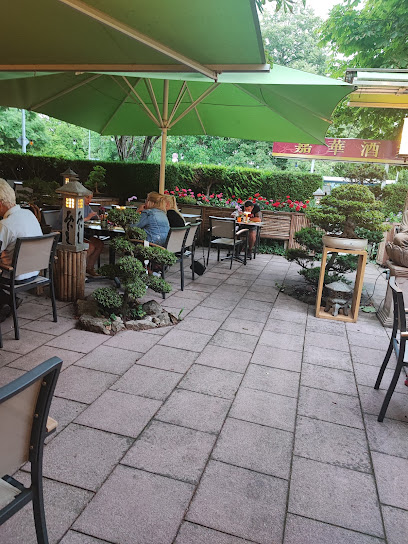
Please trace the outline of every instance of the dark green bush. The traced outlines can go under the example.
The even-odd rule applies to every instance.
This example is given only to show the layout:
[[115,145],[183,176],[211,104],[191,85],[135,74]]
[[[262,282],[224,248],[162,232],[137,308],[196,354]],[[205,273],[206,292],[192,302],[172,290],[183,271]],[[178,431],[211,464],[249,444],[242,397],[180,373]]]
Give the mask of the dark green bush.
[[98,288],[93,292],[93,296],[95,300],[102,309],[105,315],[110,315],[110,314],[118,312],[122,306],[122,297],[116,289],[112,288]]
[[[214,165],[193,165],[182,163],[166,164],[166,189],[173,190],[177,186],[203,192],[212,191],[221,192],[229,196],[236,194],[245,194],[249,197],[258,192],[267,197],[275,200],[284,199],[288,195],[294,199],[304,201],[311,198],[313,193],[322,183],[322,178],[319,174],[266,171],[257,169],[232,168]],[[69,167],[77,173],[82,184],[86,181],[95,165],[95,161],[81,160],[67,160],[63,158],[38,156],[15,153],[0,153],[0,176],[6,179],[27,180],[36,177],[46,181],[62,180],[59,175]],[[109,162],[101,161],[97,163],[106,170],[104,191],[111,196],[119,197],[122,204],[132,195],[142,200],[148,192],[157,190],[159,181],[159,165],[145,162]]]

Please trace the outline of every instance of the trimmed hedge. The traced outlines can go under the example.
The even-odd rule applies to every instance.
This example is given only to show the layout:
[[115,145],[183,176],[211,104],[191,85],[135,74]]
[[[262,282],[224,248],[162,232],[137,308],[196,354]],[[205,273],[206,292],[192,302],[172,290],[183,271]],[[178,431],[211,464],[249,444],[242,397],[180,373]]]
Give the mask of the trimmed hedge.
[[[274,200],[283,199],[288,195],[293,199],[305,201],[312,198],[313,191],[322,186],[322,177],[317,174],[281,172],[253,169],[235,168],[212,165],[194,165],[183,163],[168,163],[166,167],[166,188],[172,190],[177,186],[192,189],[196,192],[220,192],[228,196],[237,195],[245,198],[257,193]],[[60,174],[69,167],[77,173],[81,182],[85,182],[93,167],[97,164],[106,168],[106,193],[119,198],[122,203],[132,196],[143,198],[150,191],[157,190],[159,177],[159,165],[145,162],[112,162],[81,160],[69,160],[62,158],[39,156],[16,153],[0,153],[0,177],[7,179],[26,180],[37,177],[45,181],[61,181]]]

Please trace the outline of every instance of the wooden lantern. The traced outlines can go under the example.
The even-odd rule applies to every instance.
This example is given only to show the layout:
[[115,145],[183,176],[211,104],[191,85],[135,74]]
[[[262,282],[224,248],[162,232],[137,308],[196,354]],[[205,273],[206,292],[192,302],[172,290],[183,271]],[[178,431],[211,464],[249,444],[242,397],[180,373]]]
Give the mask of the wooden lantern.
[[67,170],[60,174],[62,177],[63,181],[63,185],[67,184],[72,181],[79,181],[79,177],[78,176],[72,169],[68,168]]

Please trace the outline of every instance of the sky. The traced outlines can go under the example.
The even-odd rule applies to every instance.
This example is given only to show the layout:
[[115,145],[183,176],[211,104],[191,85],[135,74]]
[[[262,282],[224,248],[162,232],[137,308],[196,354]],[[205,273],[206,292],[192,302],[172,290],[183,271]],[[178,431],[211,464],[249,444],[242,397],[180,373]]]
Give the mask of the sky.
[[328,13],[331,8],[336,4],[341,3],[341,0],[306,0],[306,7],[310,7],[314,9],[315,14],[319,16],[324,19],[328,18]]

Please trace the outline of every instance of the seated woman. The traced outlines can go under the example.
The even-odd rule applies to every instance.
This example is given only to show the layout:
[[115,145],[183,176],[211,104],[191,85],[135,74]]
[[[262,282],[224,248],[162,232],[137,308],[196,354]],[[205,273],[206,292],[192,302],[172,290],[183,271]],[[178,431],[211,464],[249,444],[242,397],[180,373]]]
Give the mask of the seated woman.
[[172,195],[162,195],[166,203],[167,217],[171,228],[177,227],[181,227],[185,226],[185,221],[183,217],[178,210],[177,205],[176,198]]
[[162,195],[156,192],[150,192],[147,196],[146,203],[139,207],[137,211],[141,213],[141,220],[134,226],[145,230],[147,234],[147,240],[152,243],[163,245],[165,244],[170,227],[166,212],[166,203]]

